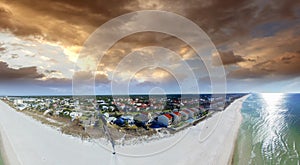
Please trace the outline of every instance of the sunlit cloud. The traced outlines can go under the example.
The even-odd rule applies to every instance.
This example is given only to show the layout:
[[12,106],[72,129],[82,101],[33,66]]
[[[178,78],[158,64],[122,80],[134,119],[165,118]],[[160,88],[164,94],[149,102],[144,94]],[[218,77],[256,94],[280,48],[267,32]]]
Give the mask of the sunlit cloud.
[[[54,0],[38,1],[33,4],[28,0],[21,1],[0,1],[0,60],[6,70],[17,73],[29,70],[38,77],[31,76],[32,81],[42,86],[42,82],[50,87],[53,83],[52,91],[60,92],[67,92],[58,88],[59,84],[70,85],[73,77],[82,75],[76,75],[76,69],[83,70],[88,80],[95,78],[99,85],[99,89],[106,91],[107,84],[111,82],[117,66],[131,53],[139,51],[140,60],[145,61],[149,60],[148,56],[157,53],[150,50],[141,50],[145,47],[154,46],[167,48],[179,56],[168,55],[164,58],[157,58],[169,66],[170,70],[176,73],[176,79],[188,83],[193,77],[185,75],[181,69],[186,63],[195,74],[197,80],[209,76],[206,67],[195,52],[188,44],[173,36],[154,32],[147,32],[130,35],[120,40],[108,50],[100,61],[94,57],[92,50],[78,66],[78,57],[88,37],[100,26],[111,19],[129,12],[141,10],[161,10],[173,12],[183,16],[191,20],[206,32],[218,49],[222,63],[215,63],[215,54],[211,51],[211,58],[205,59],[217,66],[225,66],[230,90],[243,90],[246,84],[263,86],[268,83],[275,80],[297,87],[298,83],[294,83],[300,75],[297,66],[299,62],[299,45],[300,41],[299,30],[299,13],[300,7],[298,1],[285,1],[275,0],[269,3],[265,3],[261,1],[249,1],[245,0],[235,1],[204,1],[192,0],[188,2],[181,0],[171,0],[161,1],[157,0],[146,2],[140,0],[108,1],[58,1]],[[174,76],[168,71],[155,67],[145,68],[136,73],[132,71],[133,65],[139,62],[133,60],[124,64],[122,72],[114,79],[122,81],[130,79],[136,87],[136,91],[143,86],[155,86],[162,82],[175,83]],[[136,24],[129,24],[123,28],[132,28]],[[4,73],[0,78],[5,79]],[[252,90],[260,90],[258,87]]]

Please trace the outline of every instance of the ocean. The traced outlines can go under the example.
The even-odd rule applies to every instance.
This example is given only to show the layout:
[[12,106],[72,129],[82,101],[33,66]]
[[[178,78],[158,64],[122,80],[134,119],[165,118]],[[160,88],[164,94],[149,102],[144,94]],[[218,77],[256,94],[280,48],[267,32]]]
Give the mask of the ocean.
[[300,150],[300,94],[263,93],[261,94],[252,94],[243,104],[241,111],[243,118],[235,148],[233,160],[233,165],[247,165],[245,164],[254,165],[259,164],[278,165],[276,164],[285,165],[300,165],[300,156],[299,158]]
[[0,165],[4,165],[1,155],[1,152],[0,155]]

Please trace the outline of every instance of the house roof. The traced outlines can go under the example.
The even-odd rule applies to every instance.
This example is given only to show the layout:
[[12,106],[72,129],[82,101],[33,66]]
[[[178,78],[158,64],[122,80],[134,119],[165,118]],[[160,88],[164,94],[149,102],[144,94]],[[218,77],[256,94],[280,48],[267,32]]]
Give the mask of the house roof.
[[164,114],[168,119],[172,119],[172,116],[169,114]]
[[182,115],[178,112],[174,112],[175,115],[179,116]]
[[193,112],[198,112],[194,109],[187,109]]
[[190,114],[192,112],[186,109],[185,109],[181,111],[188,113],[186,114]]
[[140,121],[143,122],[147,122],[149,119],[147,115],[143,114],[136,114],[138,115],[134,116],[134,120]]

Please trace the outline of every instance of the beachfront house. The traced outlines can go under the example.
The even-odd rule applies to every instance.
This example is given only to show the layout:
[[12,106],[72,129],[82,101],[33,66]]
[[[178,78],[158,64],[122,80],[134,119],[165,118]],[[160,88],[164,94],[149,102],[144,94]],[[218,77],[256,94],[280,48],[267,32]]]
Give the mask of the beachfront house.
[[106,123],[114,123],[115,122],[117,118],[115,117],[108,117],[106,121],[108,122]]
[[134,122],[136,126],[141,127],[145,127],[148,122],[150,119],[148,115],[144,113],[141,113],[134,116]]
[[21,99],[15,99],[14,101],[14,105],[19,105],[23,104],[23,100]]
[[163,115],[159,115],[157,118],[156,123],[157,121],[157,124],[163,127],[168,127],[169,125],[169,118],[167,116]]
[[18,104],[17,109],[21,111],[27,108],[27,105],[25,104]]
[[195,117],[199,116],[200,112],[200,110],[196,108],[190,108],[189,110],[194,112],[194,117]]
[[190,110],[186,109],[182,110],[184,112],[189,115],[188,116],[189,119],[194,118],[194,112]]
[[188,120],[189,116],[187,112],[183,111],[179,111],[179,112],[181,116],[181,121],[185,121]]
[[172,124],[175,125],[179,123],[180,121],[180,113],[178,112],[173,112],[175,113],[170,113],[170,114],[172,117]]
[[169,124],[167,125],[171,125],[172,123],[173,118],[171,114],[167,113],[163,114],[168,118],[168,122]]
[[119,125],[117,126],[124,127],[126,125],[125,120],[121,117],[117,118],[114,122],[114,124]]
[[122,116],[122,118],[126,120],[130,126],[131,125],[134,124],[134,117],[129,115],[125,116]]
[[123,117],[123,116],[118,118],[114,121],[114,125],[115,124],[119,126],[122,127],[134,124],[133,117],[129,116]]

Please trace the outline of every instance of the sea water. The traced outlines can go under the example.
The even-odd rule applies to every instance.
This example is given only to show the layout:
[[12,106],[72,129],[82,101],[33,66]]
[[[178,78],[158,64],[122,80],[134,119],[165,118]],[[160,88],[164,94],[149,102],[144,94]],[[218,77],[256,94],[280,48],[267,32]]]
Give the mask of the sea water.
[[300,165],[300,156],[299,158],[300,150],[300,94],[262,93],[264,94],[252,94],[243,104],[241,111],[243,119],[239,132],[233,160],[233,165],[242,165],[253,164],[264,165],[262,164],[275,165],[279,164],[286,165]]
[[4,165],[1,155],[1,152],[0,155],[0,165]]

